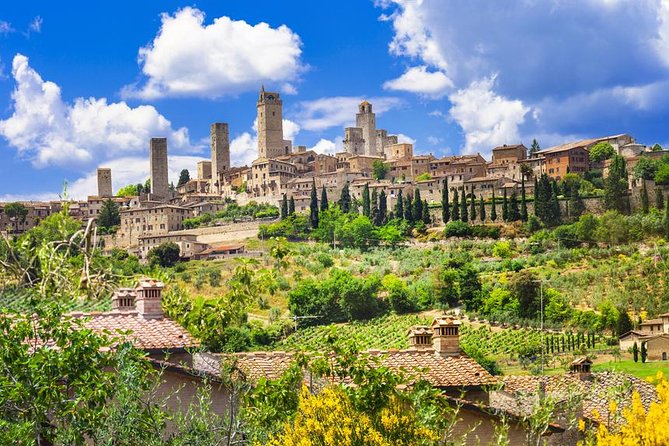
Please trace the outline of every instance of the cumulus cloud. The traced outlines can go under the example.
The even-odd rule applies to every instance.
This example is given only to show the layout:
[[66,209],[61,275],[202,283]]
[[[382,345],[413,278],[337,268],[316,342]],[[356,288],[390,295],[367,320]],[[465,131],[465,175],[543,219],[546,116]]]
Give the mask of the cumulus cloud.
[[36,16],[30,24],[29,27],[29,31],[32,32],[36,33],[40,33],[42,28],[43,20],[41,16]]
[[53,82],[43,80],[38,72],[31,67],[26,56],[18,54],[13,58],[12,71],[16,86],[12,94],[13,113],[8,119],[0,121],[0,134],[23,156],[31,160],[35,166],[60,165],[73,166],[90,164],[121,155],[148,151],[149,138],[153,136],[167,136],[171,148],[183,151],[191,148],[187,128],[173,129],[170,122],[152,106],[129,107],[125,102],[109,103],[106,98],[78,98],[71,104],[62,100],[60,87]]
[[396,135],[398,138],[398,143],[404,143],[415,144],[416,142],[417,141],[413,138],[407,135],[400,133],[396,134]]
[[284,24],[275,29],[263,22],[253,25],[241,20],[237,21],[225,16],[214,19],[213,23],[205,24],[205,14],[196,8],[186,7],[171,15],[166,13],[161,16],[162,23],[160,30],[152,42],[139,50],[138,61],[145,79],[139,84],[126,86],[123,90],[123,95],[148,99],[172,96],[220,97],[257,89],[262,81],[282,84],[282,90],[288,94],[296,92],[292,82],[296,81],[305,68],[301,61],[301,42],[299,36]]
[[[250,165],[252,161],[257,159],[258,151],[257,118],[252,125],[252,132],[244,132],[233,139],[230,144],[231,156],[231,162],[233,166],[237,166]],[[297,123],[288,119],[282,119],[284,139],[294,141],[301,129]]]
[[3,20],[0,20],[0,34],[6,35],[15,31],[12,26],[11,23]]
[[[297,107],[298,111],[295,115],[295,119],[303,129],[311,131],[319,131],[334,127],[354,126],[355,122],[355,116],[358,111],[358,106],[365,98],[359,97],[327,97],[314,100],[300,102]],[[389,97],[372,97],[367,99],[373,106],[373,110],[377,116],[382,114],[387,111],[400,107],[403,103],[399,98]]]
[[518,100],[511,100],[493,93],[494,77],[471,83],[469,87],[459,90],[448,97],[453,105],[449,112],[449,116],[458,123],[465,133],[465,142],[464,149],[466,153],[474,153],[479,152],[489,155],[490,150],[495,146],[506,143],[516,143],[519,139],[519,125],[523,123],[526,115],[530,109]]
[[453,87],[453,83],[442,71],[429,71],[426,65],[410,68],[401,76],[393,80],[387,81],[383,84],[383,89],[405,91],[415,93],[434,99],[438,99],[444,96],[447,92],[447,90]]
[[327,139],[321,138],[314,146],[309,148],[309,150],[312,150],[318,153],[324,154],[333,155],[338,152],[340,148],[336,142]]

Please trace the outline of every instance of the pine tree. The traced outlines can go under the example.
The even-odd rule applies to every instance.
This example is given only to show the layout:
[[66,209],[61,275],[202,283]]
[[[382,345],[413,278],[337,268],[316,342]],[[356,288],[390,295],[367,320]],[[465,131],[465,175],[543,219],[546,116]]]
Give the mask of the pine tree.
[[664,197],[663,192],[661,188],[656,188],[655,192],[655,196],[656,208],[660,211],[664,209]]
[[450,216],[450,205],[449,198],[448,183],[446,179],[444,186],[442,190],[442,219],[444,224],[448,223]]
[[502,217],[505,222],[509,220],[509,211],[508,204],[507,191],[505,187],[503,195],[503,202]]
[[327,210],[329,206],[326,188],[325,189],[325,185],[323,185],[322,188],[321,197],[320,210],[323,211]]
[[405,201],[404,208],[404,219],[405,219],[407,223],[412,224],[413,222],[413,214],[412,197],[410,194]]
[[428,203],[427,200],[423,200],[423,204],[422,209],[423,213],[422,217],[422,221],[427,225],[431,224],[431,220]]
[[294,198],[295,197],[291,196],[288,206],[288,215],[292,215],[295,214],[295,203]]
[[378,213],[379,217],[377,225],[380,226],[386,223],[387,217],[387,198],[385,193],[386,192],[382,190],[379,195],[379,206],[378,204],[379,209]]
[[481,223],[485,223],[486,217],[486,212],[484,199],[482,193],[480,196],[480,201],[479,206],[480,204],[479,214]]
[[420,194],[420,190],[416,187],[413,200],[413,221],[417,222],[422,220],[423,213],[422,209],[423,203]]
[[649,210],[649,199],[646,185],[646,181],[642,178],[642,187],[640,199],[641,203],[641,210],[643,214],[648,214]]
[[362,194],[362,211],[363,215],[369,218],[371,214],[370,197],[370,195],[368,183],[365,183]]
[[453,203],[451,215],[451,220],[453,221],[460,220],[460,210],[459,201],[458,199],[459,195],[456,188],[453,198]]
[[461,192],[460,205],[460,217],[463,222],[468,222],[469,218],[468,217],[468,209],[466,196],[465,192],[465,188],[464,185]]
[[521,219],[520,211],[519,211],[517,195],[516,191],[514,190],[510,198],[509,204],[508,215],[510,221],[517,221]]
[[476,199],[473,190],[470,194],[470,210],[469,215],[470,221],[474,222],[475,221],[477,217],[476,206]]
[[179,179],[177,184],[177,188],[189,182],[190,180],[190,174],[188,169],[182,169],[180,173]]
[[525,182],[525,174],[521,175],[521,198],[520,217],[522,221],[526,222],[528,219],[528,214],[526,197]]
[[490,217],[491,221],[495,222],[497,218],[496,203],[496,199],[494,190],[493,188],[492,199],[491,213]]
[[288,215],[288,202],[287,195],[284,193],[282,197],[280,216],[281,220],[285,219]]
[[378,193],[376,188],[374,188],[371,195],[371,200],[370,207],[371,205],[370,215],[370,219],[373,224],[378,225],[380,217],[379,216],[379,210]]
[[342,212],[346,213],[350,212],[351,200],[351,198],[349,189],[349,185],[347,182],[343,187],[341,193],[339,203],[340,209],[341,207]]
[[635,363],[638,362],[638,356],[639,352],[637,343],[635,341],[632,348],[633,359]]
[[395,208],[395,216],[400,219],[404,219],[404,203],[402,190],[400,188],[397,198],[397,200]]
[[319,209],[318,202],[317,191],[315,183],[315,180],[313,180],[312,185],[310,204],[310,222],[313,229],[317,229],[319,222]]

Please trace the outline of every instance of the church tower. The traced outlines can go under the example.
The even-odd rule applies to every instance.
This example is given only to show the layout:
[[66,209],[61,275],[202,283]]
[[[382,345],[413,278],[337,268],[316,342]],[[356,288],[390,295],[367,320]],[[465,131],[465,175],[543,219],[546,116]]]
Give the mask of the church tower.
[[286,154],[286,146],[283,138],[282,115],[282,102],[279,93],[271,92],[266,92],[262,86],[257,104],[258,155],[258,158],[266,158],[271,159]]
[[376,126],[375,115],[372,110],[372,104],[365,100],[359,106],[359,111],[356,115],[356,127],[361,128],[362,130],[362,136],[364,140],[364,155],[373,156],[377,156],[376,137]]
[[211,186],[210,191],[216,193],[220,193],[219,174],[230,169],[230,156],[229,133],[229,128],[227,123],[212,123],[210,129],[211,151]]

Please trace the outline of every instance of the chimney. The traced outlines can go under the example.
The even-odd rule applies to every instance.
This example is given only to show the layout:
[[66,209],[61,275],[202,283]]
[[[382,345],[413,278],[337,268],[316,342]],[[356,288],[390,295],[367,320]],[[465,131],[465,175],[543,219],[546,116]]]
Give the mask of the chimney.
[[118,288],[112,296],[112,312],[125,312],[132,311],[136,310],[135,305],[136,293],[134,289],[130,288]]
[[432,332],[430,327],[424,326],[413,326],[408,330],[408,334],[410,349],[423,350],[432,348]]
[[163,313],[161,304],[162,292],[164,285],[162,282],[152,279],[146,279],[140,279],[140,280],[136,289],[136,308],[138,315],[144,319],[163,319]]
[[431,324],[432,334],[432,346],[436,353],[443,357],[460,355],[459,340],[459,331],[460,321],[449,317],[439,317],[434,319],[433,323]]

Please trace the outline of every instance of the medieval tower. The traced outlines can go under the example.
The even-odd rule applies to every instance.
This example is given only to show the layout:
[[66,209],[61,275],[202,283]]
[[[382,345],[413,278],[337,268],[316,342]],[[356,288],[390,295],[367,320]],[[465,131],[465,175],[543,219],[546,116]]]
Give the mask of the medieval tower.
[[257,120],[258,142],[258,158],[267,158],[272,159],[287,153],[286,143],[283,138],[282,113],[282,101],[278,93],[270,92],[265,92],[264,87],[260,91],[259,98],[257,104]]
[[150,154],[151,194],[161,198],[168,198],[169,192],[168,175],[167,138],[151,138],[150,143]]
[[112,180],[111,175],[112,173],[110,168],[98,168],[97,171],[98,193],[98,198],[109,198],[113,197],[112,186]]
[[211,177],[212,181],[210,190],[216,194],[219,190],[219,173],[226,171],[230,169],[230,155],[229,132],[229,128],[227,123],[215,123],[211,125],[210,133],[211,143]]
[[361,128],[362,130],[362,136],[364,140],[364,155],[373,156],[377,155],[376,136],[376,124],[375,115],[372,110],[372,105],[367,101],[363,101],[359,106],[359,111],[356,115],[356,127]]

